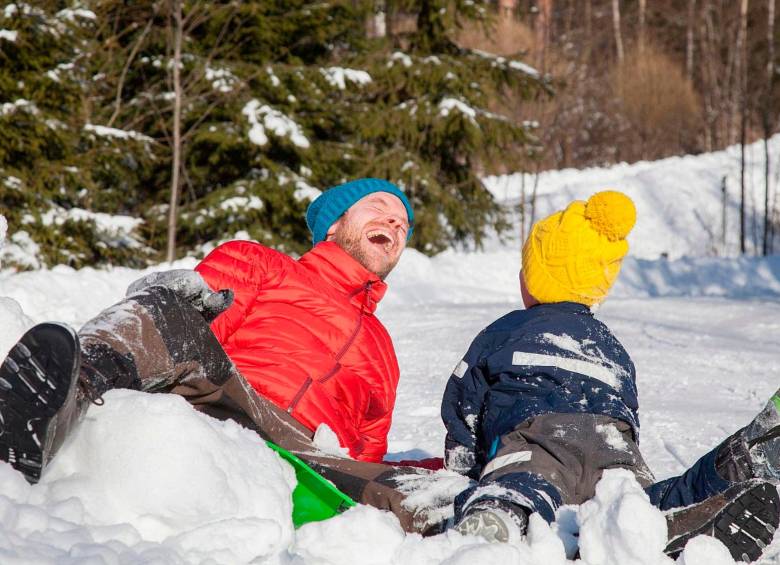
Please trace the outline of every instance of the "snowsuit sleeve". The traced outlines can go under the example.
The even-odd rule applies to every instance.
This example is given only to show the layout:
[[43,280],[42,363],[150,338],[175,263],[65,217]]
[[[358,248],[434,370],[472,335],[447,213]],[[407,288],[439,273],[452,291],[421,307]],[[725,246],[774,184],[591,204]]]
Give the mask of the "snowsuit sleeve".
[[489,389],[485,376],[483,332],[474,341],[465,356],[456,367],[446,386],[442,402],[441,413],[447,432],[445,440],[445,467],[449,469],[476,479],[482,466],[484,455],[479,452],[479,444],[477,437],[479,430],[479,421],[482,410],[484,398]]
[[359,460],[374,462],[381,462],[387,451],[387,437],[392,423],[391,412],[379,417],[365,422],[360,430],[361,437],[364,447]]
[[259,292],[270,277],[279,274],[272,272],[275,252],[255,242],[247,241],[231,241],[216,248],[197,265],[195,269],[204,279],[212,290],[232,289],[234,293],[234,302],[229,308],[215,319],[211,326],[220,343],[224,344],[243,323]]

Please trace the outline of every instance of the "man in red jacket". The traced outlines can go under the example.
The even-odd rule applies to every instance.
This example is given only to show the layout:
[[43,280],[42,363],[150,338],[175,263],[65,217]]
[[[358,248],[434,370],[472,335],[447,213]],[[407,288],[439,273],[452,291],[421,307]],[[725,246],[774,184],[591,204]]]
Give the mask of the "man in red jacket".
[[[378,464],[385,455],[399,372],[391,337],[373,314],[386,289],[384,279],[397,263],[412,231],[413,213],[406,196],[389,181],[362,179],[328,189],[309,206],[306,219],[313,236],[313,249],[297,260],[253,241],[233,241],[217,247],[194,269],[153,273],[130,286],[127,299],[103,311],[79,331],[80,350],[69,347],[70,329],[50,324],[37,326],[25,335],[0,368],[0,415],[13,433],[0,434],[0,459],[10,462],[34,483],[91,401],[101,403],[101,395],[110,388],[131,388],[151,392],[172,392],[183,396],[196,408],[215,417],[233,419],[299,455],[356,500],[394,511],[407,530],[423,530],[428,522],[403,505],[404,495],[396,490],[398,475],[419,472]],[[335,457],[319,451],[313,441],[314,433],[328,426],[353,459]]]
[[355,460],[380,462],[385,455],[399,372],[391,339],[373,312],[387,289],[383,280],[398,262],[412,229],[413,213],[405,196],[390,182],[363,178],[324,192],[311,206],[306,216],[313,233],[314,248],[298,260],[254,242],[235,241],[222,245],[209,254],[195,269],[212,290],[231,288],[235,297],[232,305],[212,323],[212,330],[240,373],[255,390],[312,431],[327,424]]

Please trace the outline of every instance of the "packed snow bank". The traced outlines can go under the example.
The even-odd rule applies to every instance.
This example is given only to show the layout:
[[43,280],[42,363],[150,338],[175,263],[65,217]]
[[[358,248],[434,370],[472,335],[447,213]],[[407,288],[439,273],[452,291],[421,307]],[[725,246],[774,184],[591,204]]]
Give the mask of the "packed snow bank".
[[223,563],[244,563],[254,559],[278,563],[292,540],[291,493],[295,483],[294,472],[252,432],[232,422],[220,422],[194,411],[182,398],[170,395],[153,395],[130,391],[110,391],[105,397],[105,405],[92,407],[79,430],[56,457],[38,485],[30,486],[6,463],[0,463],[0,512],[5,555],[48,563],[77,562],[91,555],[94,563],[129,562],[201,563],[209,559]]
[[[294,472],[252,432],[232,422],[220,422],[197,412],[180,397],[118,390],[106,393],[104,406],[91,406],[83,423],[52,462],[38,485],[31,486],[7,464],[0,462],[0,554],[20,562],[58,563],[87,561],[94,563],[267,563],[388,565],[497,562],[524,565],[566,565],[566,538],[570,556],[577,550],[571,544],[577,528],[554,529],[534,514],[526,542],[519,545],[487,544],[479,538],[464,537],[452,531],[429,539],[403,533],[394,515],[361,505],[333,519],[304,526],[296,532],[291,523],[291,493],[294,486]],[[659,511],[653,508],[630,472],[607,472],[593,501],[563,510],[574,517],[568,524],[580,524],[579,538],[583,565],[664,564],[671,562],[661,554],[666,538],[666,524]]]
[[700,296],[742,298],[760,298],[775,299],[780,298],[780,254],[764,258],[748,257],[730,258],[684,258],[674,261],[661,260],[653,261],[629,258],[625,263],[612,295],[616,297],[662,297],[674,296],[687,297]]
[[[519,275],[520,267],[520,249],[505,248],[479,252],[447,251],[429,258],[414,250],[407,250],[396,268],[387,278],[390,290],[379,307],[387,309],[408,304],[474,304],[490,302],[520,305]],[[643,260],[629,256],[624,262],[621,273],[611,293],[613,298],[644,297],[690,297],[699,296],[737,298],[780,298],[780,256],[727,258],[683,258],[676,260]]]
[[107,307],[124,297],[127,287],[138,278],[152,272],[180,268],[193,268],[198,262],[189,257],[170,264],[166,263],[142,270],[119,267],[104,269],[85,268],[78,270],[62,265],[49,269],[16,273],[8,271],[0,272],[0,296],[8,297],[21,304],[24,312],[38,322],[47,321],[59,321],[66,322],[78,327]]
[[4,359],[11,346],[21,337],[23,333],[33,325],[33,321],[29,317],[24,314],[21,307],[17,301],[11,298],[0,296],[0,320],[2,320],[2,324],[0,324],[0,359]]
[[[585,200],[593,193],[606,188],[621,190],[629,195],[638,206],[637,226],[629,238],[633,256],[644,259],[656,259],[665,253],[672,259],[688,256],[737,255],[739,250],[740,147],[736,145],[724,150],[706,154],[667,158],[663,160],[580,170],[566,169],[541,173],[538,178],[536,219],[540,218],[566,206],[573,199]],[[763,231],[764,159],[763,140],[746,147],[746,167],[747,243],[749,251],[756,252],[755,241],[760,243]],[[524,185],[527,204],[535,182],[533,175],[518,173],[485,178],[488,188],[500,202],[519,204]],[[770,139],[770,155],[777,155],[780,150],[780,134]],[[771,190],[775,190],[778,180],[776,171],[770,179]],[[724,235],[724,202],[725,206],[725,240]],[[722,190],[725,181],[726,195]]]
[[[32,320],[24,313],[20,304],[15,300],[0,293],[0,320],[2,320],[2,324],[0,324],[0,359],[4,358],[10,348],[27,329],[32,326]],[[7,230],[7,222],[5,217],[0,214],[0,251],[4,247]]]

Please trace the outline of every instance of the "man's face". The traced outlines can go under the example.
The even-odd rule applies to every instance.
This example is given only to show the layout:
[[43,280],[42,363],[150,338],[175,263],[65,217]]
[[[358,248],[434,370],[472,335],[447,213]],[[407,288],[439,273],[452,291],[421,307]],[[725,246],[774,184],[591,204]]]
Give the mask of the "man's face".
[[350,207],[341,218],[329,228],[326,240],[335,242],[367,269],[383,279],[388,275],[397,263],[406,245],[406,240],[409,227],[407,212],[401,200],[391,194],[383,192],[377,192],[365,196]]

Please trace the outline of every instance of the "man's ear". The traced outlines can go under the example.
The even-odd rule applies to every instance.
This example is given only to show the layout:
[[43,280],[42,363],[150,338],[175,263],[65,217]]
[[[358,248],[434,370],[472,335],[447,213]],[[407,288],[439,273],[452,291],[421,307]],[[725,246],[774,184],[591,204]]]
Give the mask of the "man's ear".
[[333,237],[338,228],[341,226],[344,216],[342,215],[337,221],[333,223],[327,231],[325,238],[325,241],[330,241]]

